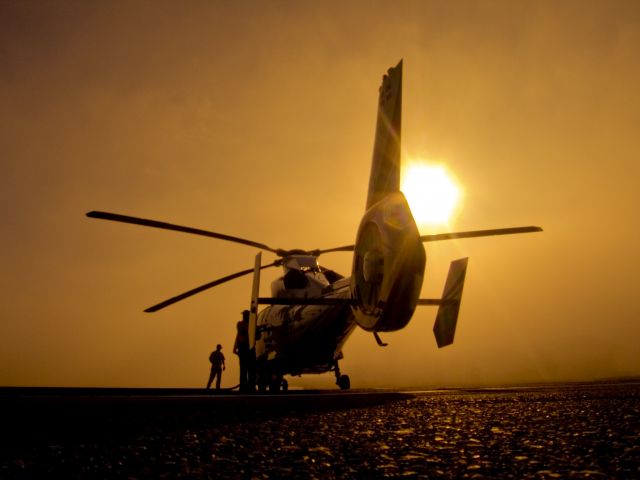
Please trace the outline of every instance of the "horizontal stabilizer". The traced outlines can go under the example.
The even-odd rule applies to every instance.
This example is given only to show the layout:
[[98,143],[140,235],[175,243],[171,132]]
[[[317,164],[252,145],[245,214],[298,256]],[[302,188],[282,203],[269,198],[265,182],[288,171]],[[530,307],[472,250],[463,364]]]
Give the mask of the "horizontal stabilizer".
[[259,297],[257,300],[259,304],[274,305],[327,305],[332,306],[351,305],[356,303],[352,299],[336,298],[288,298],[266,297]]
[[466,272],[468,260],[468,258],[464,258],[451,262],[440,305],[438,310],[433,330],[439,348],[452,344],[454,339]]
[[417,302],[417,306],[438,306],[448,304],[452,304],[456,302],[452,300],[447,301],[443,299],[419,299]]

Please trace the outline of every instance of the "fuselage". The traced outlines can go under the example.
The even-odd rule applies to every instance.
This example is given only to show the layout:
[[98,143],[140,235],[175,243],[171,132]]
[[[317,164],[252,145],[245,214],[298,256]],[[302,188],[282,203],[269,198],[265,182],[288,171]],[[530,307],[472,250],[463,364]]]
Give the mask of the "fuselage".
[[272,296],[276,298],[307,299],[317,298],[324,299],[345,300],[343,304],[331,305],[276,305],[268,307],[259,312],[257,323],[256,348],[256,358],[258,362],[268,362],[280,374],[298,375],[308,373],[323,373],[331,370],[342,356],[342,349],[347,339],[356,327],[355,319],[350,304],[350,280],[319,266],[315,257],[304,255],[285,258],[283,265],[285,272],[283,276],[271,283]]

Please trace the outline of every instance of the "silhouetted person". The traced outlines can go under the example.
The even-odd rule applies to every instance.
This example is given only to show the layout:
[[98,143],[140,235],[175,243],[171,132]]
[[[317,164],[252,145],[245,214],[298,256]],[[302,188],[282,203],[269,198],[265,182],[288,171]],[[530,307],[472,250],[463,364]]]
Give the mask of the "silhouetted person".
[[248,331],[249,325],[249,310],[242,311],[243,319],[236,324],[237,332],[233,350],[233,353],[238,355],[239,359],[240,373],[240,392],[246,392],[253,391],[255,386],[255,355],[254,350],[250,348]]
[[206,388],[209,389],[215,377],[216,379],[216,389],[219,391],[220,387],[222,371],[226,369],[225,362],[225,358],[222,352],[221,353],[222,347],[219,343],[211,354],[210,353],[209,360],[211,364],[211,369],[210,374]]

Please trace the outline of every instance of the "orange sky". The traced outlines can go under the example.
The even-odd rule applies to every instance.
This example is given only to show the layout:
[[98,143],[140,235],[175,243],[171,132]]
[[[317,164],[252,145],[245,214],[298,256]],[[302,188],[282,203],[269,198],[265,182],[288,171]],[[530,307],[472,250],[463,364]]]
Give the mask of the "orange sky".
[[[368,2],[364,3],[279,1],[232,4],[225,2],[78,3],[4,2],[0,8],[0,178],[1,262],[0,385],[73,386],[203,386],[208,376],[208,352],[221,342],[230,364],[222,384],[235,385],[237,366],[231,351],[235,323],[251,297],[249,276],[152,315],[141,310],[182,291],[252,265],[255,249],[210,239],[87,219],[85,211],[105,210],[204,228],[287,248],[324,248],[352,243],[364,207],[373,140],[378,85],[385,70],[404,58],[403,148],[406,158],[420,156],[443,161],[465,190],[465,202],[451,229],[464,230],[536,224],[545,228],[542,234],[476,239],[429,245],[423,298],[439,296],[450,260],[471,257],[455,345],[438,351],[431,331],[436,309],[421,307],[405,330],[381,336],[391,345],[379,349],[371,335],[358,330],[347,344],[342,369],[351,376],[352,386],[438,386],[599,378],[640,374],[638,285],[640,206],[640,3],[630,2]],[[321,263],[348,275],[350,253],[321,256]],[[316,379],[306,377],[291,384],[332,385],[331,373]],[[263,275],[263,294],[278,271]]]

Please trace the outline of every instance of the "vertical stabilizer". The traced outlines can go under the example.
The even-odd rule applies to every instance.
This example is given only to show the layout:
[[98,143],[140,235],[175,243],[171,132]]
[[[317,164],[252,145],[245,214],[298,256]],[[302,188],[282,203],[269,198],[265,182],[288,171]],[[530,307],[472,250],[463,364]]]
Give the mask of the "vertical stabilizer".
[[433,329],[437,344],[439,348],[452,344],[454,340],[460,306],[468,262],[468,258],[462,258],[455,261],[451,262],[449,271],[443,293],[440,307],[439,307]]
[[402,68],[403,64],[402,59],[396,67],[390,68],[384,77],[379,92],[379,102],[373,156],[369,184],[368,196],[366,206],[366,210],[390,193],[398,192],[400,188],[400,150],[402,91]]

